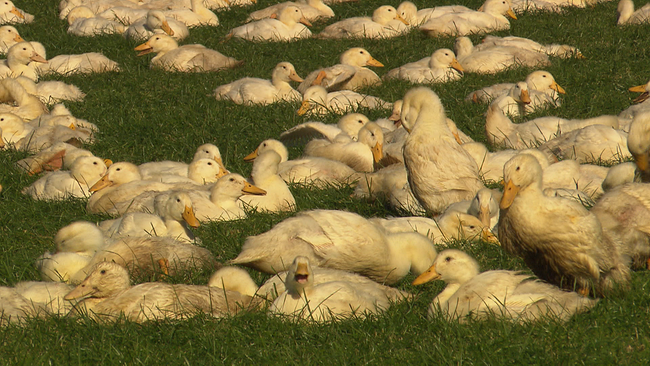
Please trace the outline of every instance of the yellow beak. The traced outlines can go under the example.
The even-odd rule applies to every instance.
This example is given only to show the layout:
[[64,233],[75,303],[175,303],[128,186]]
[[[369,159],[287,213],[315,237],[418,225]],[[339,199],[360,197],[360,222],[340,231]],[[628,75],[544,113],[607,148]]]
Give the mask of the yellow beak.
[[411,284],[415,286],[419,285],[438,279],[442,276],[436,271],[435,264],[432,266],[426,271],[417,277]]

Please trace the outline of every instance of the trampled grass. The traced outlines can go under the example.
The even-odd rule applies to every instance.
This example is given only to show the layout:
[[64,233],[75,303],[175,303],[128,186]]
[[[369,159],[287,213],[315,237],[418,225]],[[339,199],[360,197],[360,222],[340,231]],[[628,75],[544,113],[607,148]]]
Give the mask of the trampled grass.
[[[30,321],[23,325],[0,328],[0,364],[211,364],[215,363],[258,364],[325,364],[646,364],[650,357],[649,272],[634,272],[631,290],[622,296],[601,300],[593,310],[562,323],[552,321],[521,325],[495,320],[458,324],[425,317],[429,302],[444,286],[437,282],[414,289],[409,276],[398,287],[418,294],[414,301],[396,305],[385,313],[365,320],[351,320],[322,325],[292,323],[260,313],[244,313],[224,320],[201,316],[183,321],[163,321],[144,324],[122,323],[108,325],[65,317]],[[88,94],[84,102],[65,103],[75,116],[97,124],[101,130],[95,145],[87,147],[96,155],[117,161],[190,160],[196,147],[209,141],[220,147],[227,167],[246,176],[252,168],[241,160],[264,139],[278,136],[284,130],[308,119],[296,116],[297,104],[281,104],[265,107],[245,107],[215,100],[208,96],[217,86],[245,76],[269,78],[273,67],[280,61],[292,62],[302,77],[317,67],[336,63],[342,50],[361,45],[387,66],[380,73],[431,54],[436,48],[453,47],[454,38],[430,39],[416,31],[393,40],[305,40],[293,43],[258,44],[237,40],[220,43],[229,29],[242,23],[250,9],[237,9],[219,13],[221,27],[193,29],[185,43],[200,43],[247,62],[243,67],[228,72],[194,74],[170,73],[148,69],[151,56],[137,57],[133,48],[139,43],[126,41],[120,36],[81,38],[66,34],[67,24],[58,19],[57,0],[16,0],[17,6],[36,16],[36,23],[16,27],[25,39],[43,42],[50,58],[59,54],[99,51],[120,64],[123,72],[84,76],[51,76],[46,78],[75,84]],[[560,108],[532,115],[556,115],[568,118],[583,118],[606,114],[618,114],[635,96],[626,88],[645,83],[649,77],[647,25],[616,28],[616,2],[608,2],[585,9],[568,9],[562,14],[527,12],[511,23],[513,29],[496,34],[528,37],[543,43],[563,43],[577,46],[587,59],[553,59],[549,70],[567,91]],[[75,220],[101,221],[106,217],[87,214],[84,201],[36,202],[20,194],[21,189],[36,179],[20,173],[13,164],[25,156],[24,152],[0,152],[0,185],[0,285],[12,285],[19,281],[40,279],[33,261],[44,252],[53,249],[53,238],[57,230]],[[458,82],[432,86],[459,127],[477,141],[484,141],[484,107],[462,101],[469,91],[498,82],[522,80],[532,69],[521,68],[490,76],[467,74]],[[194,232],[221,262],[235,257],[246,236],[262,233],[291,214],[254,214],[246,220],[204,225]],[[395,215],[381,200],[366,202],[350,198],[351,188],[316,190],[294,187],[298,210],[322,208],[351,210],[367,217]],[[461,242],[448,244],[468,251],[478,259],[483,269],[526,269],[522,262],[487,244]],[[366,0],[332,6],[338,18],[369,14],[380,2]],[[391,101],[401,98],[412,85],[398,80],[365,91]],[[211,273],[197,272],[170,280],[204,284]],[[413,0],[420,7],[458,3],[451,0],[436,2]],[[477,8],[481,0],[466,0],[461,4]],[[366,111],[372,120],[389,112]],[[254,9],[265,7],[274,1],[260,0]],[[326,23],[316,23],[311,31],[318,33]],[[330,115],[322,120],[333,124],[338,118]],[[266,277],[251,271],[258,283]],[[292,158],[300,155],[300,148],[292,148]],[[392,0],[385,3],[397,6],[400,2]],[[483,37],[473,36],[475,44]]]

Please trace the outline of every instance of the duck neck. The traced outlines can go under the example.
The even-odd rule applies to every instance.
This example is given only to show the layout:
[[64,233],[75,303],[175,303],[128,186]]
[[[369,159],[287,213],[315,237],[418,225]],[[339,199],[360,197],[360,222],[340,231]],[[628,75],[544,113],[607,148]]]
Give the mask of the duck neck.
[[623,0],[619,2],[617,9],[618,16],[617,23],[619,25],[625,24],[631,17],[634,12],[634,5],[632,1],[628,0]]
[[442,292],[439,293],[434,299],[432,305],[438,305],[442,308],[446,307],[448,300],[459,290],[462,285],[461,283],[449,283]]
[[[488,109],[485,126],[488,139],[493,145],[495,141],[501,141],[502,138],[510,135],[514,130],[516,126],[512,122],[501,110],[499,107],[495,106],[496,107],[489,107]],[[495,139],[496,136],[499,139]]]

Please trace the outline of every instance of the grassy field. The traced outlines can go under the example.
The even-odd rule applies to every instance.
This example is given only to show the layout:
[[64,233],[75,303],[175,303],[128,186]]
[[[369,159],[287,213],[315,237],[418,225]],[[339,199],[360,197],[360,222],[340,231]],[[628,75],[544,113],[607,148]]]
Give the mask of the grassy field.
[[[369,319],[344,321],[323,325],[293,324],[258,313],[245,313],[225,320],[197,317],[189,320],[103,325],[87,320],[60,318],[30,321],[25,325],[0,328],[0,364],[210,364],[214,363],[261,364],[301,363],[306,364],[646,364],[650,357],[650,272],[634,272],[631,290],[624,296],[602,300],[593,310],[566,323],[550,322],[520,325],[495,320],[457,324],[438,319],[426,320],[427,305],[442,288],[441,282],[414,288],[409,284],[413,277],[406,278],[398,287],[418,294],[414,301],[396,305],[386,313]],[[79,38],[66,34],[67,23],[58,19],[58,0],[16,0],[16,5],[37,17],[33,24],[16,26],[24,39],[43,42],[50,58],[59,54],[99,51],[120,64],[123,72],[89,76],[49,77],[44,80],[62,80],[79,86],[88,95],[83,103],[65,103],[75,116],[97,124],[100,130],[96,144],[87,147],[98,156],[118,161],[190,160],[196,147],[209,141],[220,147],[227,168],[247,176],[252,166],[241,161],[261,140],[277,136],[284,130],[308,119],[297,116],[298,104],[282,104],[266,107],[245,107],[215,100],[208,95],[218,86],[244,76],[269,77],[272,69],[280,60],[292,62],[302,77],[315,68],[336,63],[341,52],[352,46],[362,46],[386,66],[379,74],[405,63],[430,55],[435,49],[453,46],[454,38],[430,39],[416,31],[393,40],[306,40],[294,43],[258,44],[236,40],[220,43],[229,29],[242,23],[250,9],[237,9],[219,13],[220,27],[193,29],[185,43],[199,43],[246,62],[245,66],[236,70],[204,74],[175,74],[149,69],[150,56],[136,57],[135,43],[118,36]],[[511,30],[496,34],[528,37],[542,43],[567,43],[578,47],[587,59],[553,59],[549,70],[567,91],[560,108],[534,115],[556,115],[570,119],[617,113],[629,106],[635,95],[626,88],[647,82],[650,75],[648,25],[616,28],[616,2],[607,2],[588,9],[567,9],[563,14],[525,13],[512,23]],[[14,163],[26,154],[7,150],[0,154],[0,253],[0,286],[40,278],[34,264],[36,257],[53,248],[53,238],[58,229],[76,220],[100,221],[106,218],[85,213],[85,201],[35,202],[19,191],[36,180],[15,169]],[[463,102],[464,96],[472,90],[498,82],[523,80],[532,69],[515,69],[492,76],[467,75],[458,82],[434,86],[450,116],[467,135],[484,142],[484,107]],[[256,214],[238,222],[205,224],[194,232],[222,262],[236,256],[246,236],[260,234],[291,214]],[[319,208],[350,210],[368,217],[395,215],[382,201],[366,202],[349,198],[352,188],[317,190],[294,187],[298,211]],[[523,263],[506,255],[500,248],[481,243],[457,242],[439,245],[462,248],[477,257],[483,269],[525,269]],[[365,91],[390,101],[399,100],[412,85],[398,80]],[[357,3],[332,6],[338,18],[369,14],[380,2],[363,0]],[[170,280],[204,285],[210,273],[195,272]],[[420,7],[458,3],[448,0],[435,3],[422,0],[412,0]],[[371,119],[388,115],[387,111],[366,111]],[[481,0],[464,0],[463,5],[478,8]],[[273,1],[260,0],[255,9],[270,5]],[[318,22],[312,29],[315,34],[326,25]],[[335,123],[336,115],[322,120]],[[259,283],[265,276],[253,273]],[[296,147],[291,157],[301,155]],[[397,7],[399,1],[386,1]],[[471,37],[476,44],[482,37]]]

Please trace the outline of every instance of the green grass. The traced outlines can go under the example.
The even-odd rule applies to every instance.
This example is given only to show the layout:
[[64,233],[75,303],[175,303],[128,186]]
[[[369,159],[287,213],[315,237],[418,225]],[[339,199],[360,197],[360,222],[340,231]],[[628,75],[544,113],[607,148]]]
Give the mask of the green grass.
[[[323,325],[294,324],[259,313],[247,313],[221,320],[201,316],[184,321],[163,321],[144,324],[122,323],[108,325],[65,317],[30,321],[23,326],[0,327],[0,364],[232,364],[290,363],[315,364],[645,364],[650,357],[649,272],[634,272],[631,290],[623,296],[601,300],[591,312],[574,317],[567,323],[548,322],[520,325],[495,320],[457,324],[438,319],[426,320],[428,303],[444,286],[438,282],[415,288],[409,284],[413,277],[406,278],[398,287],[418,294],[414,301],[396,305],[384,314],[364,320],[352,320]],[[305,40],[288,44],[258,44],[237,40],[219,43],[228,30],[244,21],[249,8],[219,13],[221,27],[193,29],[185,43],[200,43],[247,62],[243,68],[217,73],[193,74],[169,73],[148,69],[151,56],[137,57],[133,48],[139,43],[126,41],[120,36],[80,38],[66,34],[67,24],[58,19],[57,0],[16,0],[17,6],[37,16],[34,24],[16,26],[24,39],[43,42],[50,58],[59,54],[99,51],[121,64],[123,72],[89,76],[47,77],[77,85],[88,94],[84,102],[66,104],[75,116],[97,124],[101,131],[95,145],[87,147],[96,155],[116,161],[190,160],[196,147],[208,141],[218,145],[230,170],[249,175],[251,166],[241,160],[264,139],[278,136],[282,131],[307,119],[296,115],[298,104],[282,104],[266,107],[245,107],[215,100],[208,96],[217,86],[245,76],[269,78],[272,69],[279,61],[291,61],[302,77],[317,67],[336,63],[342,50],[361,45],[386,66],[380,73],[431,54],[434,49],[453,46],[454,38],[429,39],[416,31],[394,40]],[[513,29],[496,34],[528,37],[543,43],[567,43],[578,47],[587,59],[553,59],[549,70],[567,91],[560,109],[534,114],[579,118],[618,113],[636,96],[626,88],[645,83],[650,77],[648,25],[616,28],[616,2],[608,2],[589,9],[567,9],[563,14],[525,13],[511,23]],[[13,163],[25,156],[24,152],[0,152],[0,251],[0,286],[40,278],[33,264],[37,256],[53,248],[53,238],[58,229],[76,220],[100,221],[106,217],[87,214],[84,201],[36,202],[20,194],[21,189],[35,180],[16,170]],[[477,141],[484,141],[484,107],[463,102],[468,92],[498,82],[522,80],[532,69],[512,69],[494,76],[467,75],[457,82],[432,86],[459,127]],[[194,232],[221,262],[236,256],[246,236],[262,233],[292,214],[258,214],[237,222],[205,224]],[[298,210],[322,208],[351,210],[367,217],[395,215],[381,200],[369,202],[350,199],[351,188],[314,190],[294,187]],[[483,269],[525,269],[522,262],[487,244],[462,242],[449,244],[469,252],[479,260]],[[338,18],[370,14],[378,1],[366,0],[333,6]],[[391,101],[401,98],[412,85],[398,80],[365,91]],[[172,280],[204,284],[211,273],[198,271]],[[371,119],[386,116],[388,112],[366,111]],[[477,8],[481,0],[466,0],[461,4]],[[432,6],[431,2],[416,0],[418,7]],[[312,29],[316,33],[326,25],[318,22]],[[256,10],[273,2],[260,0]],[[335,122],[338,117],[330,115],[324,122]],[[292,157],[299,157],[300,149],[293,148]],[[253,272],[259,283],[266,277]],[[458,3],[444,0],[436,5]],[[386,1],[396,7],[399,1]]]

